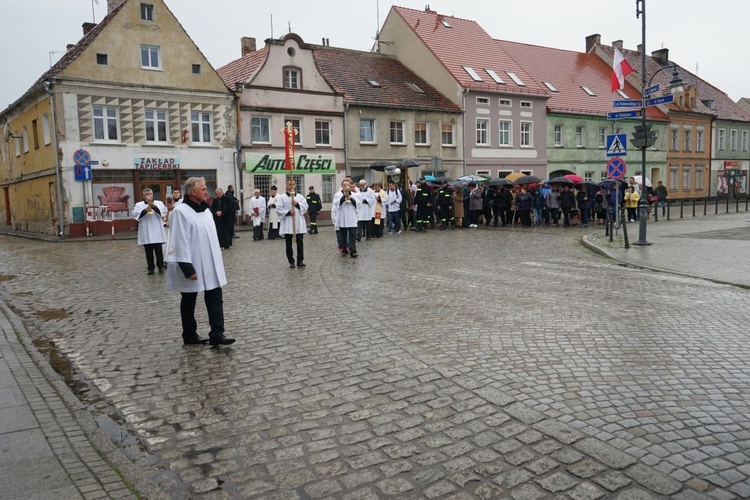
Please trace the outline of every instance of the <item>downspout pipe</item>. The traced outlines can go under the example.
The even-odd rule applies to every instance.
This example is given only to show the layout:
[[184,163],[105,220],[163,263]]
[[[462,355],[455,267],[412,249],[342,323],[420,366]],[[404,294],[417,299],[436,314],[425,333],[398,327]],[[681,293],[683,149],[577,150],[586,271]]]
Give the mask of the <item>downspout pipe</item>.
[[50,99],[50,103],[52,122],[52,126],[54,141],[54,145],[56,188],[56,195],[58,203],[58,237],[64,237],[64,208],[62,184],[62,176],[61,171],[59,142],[56,123],[56,119],[54,93],[52,91],[52,83],[46,80],[43,84],[46,92]]
[[[348,137],[347,118],[349,107],[349,103],[345,101],[344,105],[345,111],[344,110],[343,124],[344,132],[343,136],[344,142],[344,149],[345,175],[348,176],[350,175],[350,168],[348,162]],[[336,186],[334,186],[335,191]]]

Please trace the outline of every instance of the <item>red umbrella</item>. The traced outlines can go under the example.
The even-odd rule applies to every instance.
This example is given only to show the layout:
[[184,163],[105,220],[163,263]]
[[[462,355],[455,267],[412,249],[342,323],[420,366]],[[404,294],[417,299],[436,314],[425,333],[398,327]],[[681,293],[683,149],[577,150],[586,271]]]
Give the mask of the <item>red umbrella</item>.
[[581,176],[574,174],[568,174],[563,176],[563,177],[568,179],[572,181],[572,182],[576,184],[579,183],[584,182],[584,180]]

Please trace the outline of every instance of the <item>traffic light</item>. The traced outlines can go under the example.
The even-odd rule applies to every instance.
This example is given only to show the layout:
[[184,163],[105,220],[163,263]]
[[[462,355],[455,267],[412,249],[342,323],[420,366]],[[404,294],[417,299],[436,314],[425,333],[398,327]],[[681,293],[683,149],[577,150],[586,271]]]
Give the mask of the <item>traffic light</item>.
[[630,142],[633,146],[639,149],[647,148],[653,146],[655,143],[657,138],[655,130],[651,132],[652,124],[645,125],[638,125],[634,127],[633,138]]

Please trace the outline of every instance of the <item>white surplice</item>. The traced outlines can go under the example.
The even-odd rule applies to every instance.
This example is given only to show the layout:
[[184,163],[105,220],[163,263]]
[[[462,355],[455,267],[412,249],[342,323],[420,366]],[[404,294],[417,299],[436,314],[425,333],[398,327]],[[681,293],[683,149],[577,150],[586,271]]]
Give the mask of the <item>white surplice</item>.
[[[287,193],[277,196],[277,206],[276,210],[280,219],[280,228],[279,235],[293,234],[293,223],[292,216],[287,216],[292,208],[291,198]],[[294,198],[298,205],[295,209],[296,234],[303,234],[307,233],[306,221],[304,215],[308,209],[308,205],[304,196],[296,192]]]
[[161,243],[166,243],[166,235],[164,229],[162,216],[167,215],[167,208],[160,200],[154,200],[153,203],[160,213],[155,212],[151,214],[147,214],[140,218],[141,213],[149,205],[144,201],[136,203],[133,209],[132,214],[133,218],[139,222],[138,227],[138,245],[143,245]]
[[[261,196],[256,197],[254,196],[249,200],[248,205],[249,209],[248,212],[251,216],[251,219],[254,227],[260,226],[264,221],[265,223],[267,206],[265,198]],[[256,216],[255,209],[259,209]]]
[[350,201],[342,204],[341,201],[344,196],[343,192],[340,189],[334,196],[332,202],[331,218],[334,224],[335,229],[348,228],[357,228],[358,214],[360,204],[359,199],[354,192],[351,194]]
[[[166,261],[168,265],[167,272],[167,288],[183,292],[197,292],[216,289],[226,284],[226,278],[222,256],[213,215],[210,208],[198,213],[186,202],[177,206],[172,212],[170,219],[171,234],[167,250]],[[198,276],[198,280],[190,280],[185,277],[178,262],[191,263]]]
[[267,215],[269,223],[269,228],[279,228],[280,220],[276,207],[278,202],[279,194],[269,197],[267,207]]
[[370,221],[374,216],[376,199],[375,194],[371,188],[368,187],[363,190],[361,188],[358,194],[360,205],[358,216],[360,221]]

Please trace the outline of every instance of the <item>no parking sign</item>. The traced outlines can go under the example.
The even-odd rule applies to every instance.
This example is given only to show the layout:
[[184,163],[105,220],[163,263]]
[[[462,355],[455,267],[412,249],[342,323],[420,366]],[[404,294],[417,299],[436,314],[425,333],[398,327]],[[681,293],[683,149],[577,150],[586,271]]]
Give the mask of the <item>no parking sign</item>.
[[608,177],[612,179],[618,180],[625,176],[626,170],[626,164],[623,159],[618,157],[614,157],[607,162],[607,166],[606,168]]

